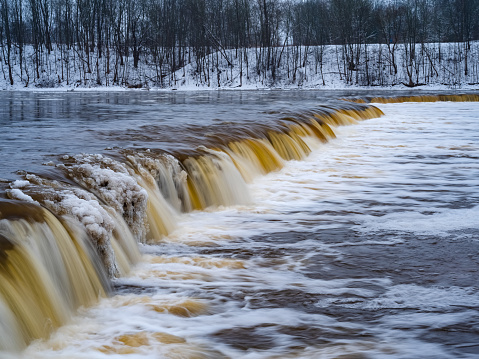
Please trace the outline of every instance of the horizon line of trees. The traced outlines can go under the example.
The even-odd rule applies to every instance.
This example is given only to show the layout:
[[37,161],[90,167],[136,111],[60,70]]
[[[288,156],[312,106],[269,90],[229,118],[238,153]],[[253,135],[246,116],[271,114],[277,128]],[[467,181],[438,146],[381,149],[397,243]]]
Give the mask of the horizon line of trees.
[[[0,58],[4,78],[13,86],[17,77],[22,84],[39,83],[54,72],[60,82],[72,83],[72,74],[78,74],[85,79],[94,79],[98,85],[127,85],[127,72],[142,65],[152,69],[149,80],[161,86],[171,86],[175,80],[175,72],[190,63],[194,63],[198,79],[210,77],[211,54],[216,53],[216,65],[218,70],[219,57],[231,67],[239,63],[242,72],[244,67],[274,84],[279,69],[288,60],[294,68],[306,67],[306,61],[316,61],[316,67],[324,65],[324,46],[337,44],[341,50],[338,56],[339,71],[347,84],[370,84],[368,50],[372,44],[382,44],[387,51],[383,54],[388,70],[397,74],[400,66],[407,74],[408,86],[415,86],[419,80],[416,75],[419,56],[434,67],[435,61],[441,61],[441,52],[433,54],[425,44],[451,42],[457,44],[455,60],[461,63],[460,70],[466,78],[471,70],[471,42],[479,39],[479,0],[220,0],[0,0]],[[250,57],[254,47],[254,61]],[[366,78],[358,74],[366,71]],[[249,63],[254,64],[254,69],[249,69]],[[314,47],[314,56],[308,51]],[[399,49],[405,55],[399,56]]]

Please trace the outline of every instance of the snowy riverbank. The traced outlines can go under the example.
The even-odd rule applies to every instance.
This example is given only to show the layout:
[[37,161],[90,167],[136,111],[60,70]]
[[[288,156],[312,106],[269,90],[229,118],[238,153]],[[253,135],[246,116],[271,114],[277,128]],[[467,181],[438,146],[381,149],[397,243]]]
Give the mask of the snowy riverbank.
[[22,63],[15,54],[11,57],[13,86],[10,80],[6,63],[1,61],[0,90],[45,90],[66,91],[70,90],[95,91],[122,91],[127,89],[188,91],[229,89],[240,90],[294,89],[355,90],[366,89],[408,90],[412,88],[431,91],[436,90],[479,90],[479,43],[474,41],[467,53],[469,65],[466,72],[464,57],[465,53],[461,52],[461,44],[449,43],[417,45],[417,55],[412,59],[406,56],[406,50],[402,45],[394,49],[394,63],[390,63],[392,56],[386,45],[370,44],[362,52],[352,68],[345,67],[344,48],[336,45],[322,46],[272,48],[270,55],[276,59],[274,67],[264,66],[265,49],[253,48],[215,52],[198,59],[191,55],[191,61],[174,72],[165,66],[161,67],[146,53],[135,69],[132,59],[125,57],[120,63],[114,54],[97,59],[94,53],[85,58],[73,49],[67,50],[57,47],[48,54],[42,54],[38,72],[35,68],[33,47],[25,46]]

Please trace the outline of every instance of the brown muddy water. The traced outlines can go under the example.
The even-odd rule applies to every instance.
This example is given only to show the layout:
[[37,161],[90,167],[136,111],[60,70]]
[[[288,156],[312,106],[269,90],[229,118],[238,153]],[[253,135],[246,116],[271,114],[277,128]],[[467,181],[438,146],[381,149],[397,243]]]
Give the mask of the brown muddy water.
[[0,358],[440,358],[477,358],[479,354],[478,238],[479,108],[478,102],[420,102],[361,104],[337,100],[344,97],[376,97],[371,93],[298,91],[204,93],[2,93],[1,171],[0,232]]

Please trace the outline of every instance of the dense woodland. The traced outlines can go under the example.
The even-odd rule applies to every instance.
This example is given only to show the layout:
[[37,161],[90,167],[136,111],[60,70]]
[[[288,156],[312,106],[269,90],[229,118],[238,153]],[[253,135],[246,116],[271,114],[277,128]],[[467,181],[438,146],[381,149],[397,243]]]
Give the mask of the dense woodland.
[[260,83],[265,86],[290,84],[300,86],[313,78],[318,85],[328,85],[328,79],[336,78],[346,85],[402,85],[411,86],[440,83],[450,85],[479,82],[478,78],[479,0],[141,0],[0,0],[0,59],[2,75],[5,84],[42,87],[69,86],[89,86],[174,87],[186,83],[207,86],[242,86],[247,83]]

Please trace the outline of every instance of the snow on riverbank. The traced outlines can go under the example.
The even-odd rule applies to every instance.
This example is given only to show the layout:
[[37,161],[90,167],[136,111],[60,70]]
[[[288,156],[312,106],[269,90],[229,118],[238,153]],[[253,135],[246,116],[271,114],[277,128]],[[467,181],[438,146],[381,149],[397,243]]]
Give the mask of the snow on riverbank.
[[201,90],[233,89],[237,90],[292,89],[369,89],[407,90],[411,84],[418,85],[415,89],[428,90],[479,90],[479,42],[473,42],[468,53],[468,70],[466,76],[464,55],[461,49],[462,44],[450,43],[417,45],[417,56],[412,59],[405,56],[405,48],[400,44],[394,51],[395,63],[391,63],[391,54],[386,45],[368,45],[352,68],[345,67],[344,50],[342,46],[281,47],[269,49],[275,65],[265,67],[265,49],[253,48],[214,52],[200,59],[191,58],[191,62],[174,72],[158,67],[149,54],[144,54],[138,68],[134,68],[132,59],[126,58],[120,66],[112,51],[109,59],[104,55],[99,62],[92,53],[88,59],[88,67],[80,65],[86,61],[72,51],[56,48],[49,54],[42,54],[43,60],[39,70],[40,77],[36,79],[33,48],[26,46],[22,66],[15,55],[11,58],[14,85],[10,84],[7,64],[1,61],[0,90],[45,90],[66,91],[70,90],[93,91],[122,91],[127,89],[196,91]]

